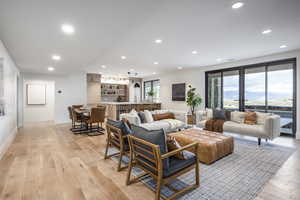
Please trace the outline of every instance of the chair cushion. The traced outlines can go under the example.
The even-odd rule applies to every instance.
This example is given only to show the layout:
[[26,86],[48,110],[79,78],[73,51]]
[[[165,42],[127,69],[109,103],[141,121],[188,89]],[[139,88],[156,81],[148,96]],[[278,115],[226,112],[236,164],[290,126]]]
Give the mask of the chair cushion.
[[164,169],[163,174],[164,177],[168,177],[183,169],[188,167],[196,163],[196,158],[195,154],[190,152],[186,152],[187,159],[183,160],[175,157],[176,156],[171,156],[169,159],[169,169]]
[[[159,145],[160,149],[160,152],[162,155],[168,152],[167,148],[166,139],[166,135],[163,129],[157,130],[152,130],[150,131],[144,128],[138,126],[132,125],[133,135],[134,136],[141,139],[153,144]],[[168,169],[169,167],[169,159],[167,158],[166,160],[165,158],[163,162],[164,168]],[[146,154],[144,155],[149,156],[148,154],[146,155]]]
[[226,121],[223,127],[224,131],[234,133],[238,133],[238,134],[251,136],[258,137],[264,137],[265,134],[264,127],[265,126],[257,124],[253,125],[250,125],[242,123],[238,123],[231,121]]
[[132,134],[132,132],[133,132],[125,121],[116,121],[108,119],[107,121],[107,125],[108,124],[117,128],[121,129],[122,133],[126,135],[127,134]]
[[[187,151],[188,158],[185,160],[180,159],[175,157],[176,156],[171,156],[169,159],[169,167],[167,170],[164,166],[163,171],[163,178],[168,177],[183,169],[192,165],[195,164],[196,160],[196,157],[194,153],[188,152]],[[155,170],[154,170],[150,167],[147,165],[142,164],[144,163],[139,162],[139,164],[143,166],[145,168],[155,174],[157,174]],[[147,163],[153,166],[154,166],[151,162],[144,158],[140,156],[137,156],[138,159],[142,160]]]

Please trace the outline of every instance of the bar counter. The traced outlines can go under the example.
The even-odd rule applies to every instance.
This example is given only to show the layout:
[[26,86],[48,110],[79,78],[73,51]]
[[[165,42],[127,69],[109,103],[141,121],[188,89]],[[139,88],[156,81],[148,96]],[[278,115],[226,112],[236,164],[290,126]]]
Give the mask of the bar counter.
[[106,106],[106,113],[107,119],[118,120],[119,120],[119,118],[120,114],[124,113],[128,113],[133,109],[135,109],[137,112],[147,110],[153,111],[151,110],[157,110],[161,109],[161,103],[144,103],[126,102],[101,102],[101,103],[97,105]]

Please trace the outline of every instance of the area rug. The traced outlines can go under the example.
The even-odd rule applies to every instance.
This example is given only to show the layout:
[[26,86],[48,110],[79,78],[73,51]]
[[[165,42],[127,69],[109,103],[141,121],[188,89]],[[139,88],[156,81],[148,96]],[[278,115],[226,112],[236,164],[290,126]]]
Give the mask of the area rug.
[[[251,200],[255,198],[264,186],[279,169],[295,150],[295,149],[267,143],[258,146],[256,142],[235,138],[235,146],[234,153],[217,161],[210,165],[200,164],[200,187],[193,190],[178,198],[178,199],[183,200],[187,199],[190,200]],[[183,175],[171,183],[172,186],[179,189],[194,183],[194,172],[193,170],[188,173]],[[150,177],[140,180],[151,189],[155,190],[156,182]],[[164,187],[161,192],[162,197],[169,197],[174,192],[166,187]],[[132,171],[134,175],[138,175],[143,172],[136,168]],[[124,163],[128,163],[128,159],[126,156],[123,160]],[[116,150],[110,149],[111,153]]]

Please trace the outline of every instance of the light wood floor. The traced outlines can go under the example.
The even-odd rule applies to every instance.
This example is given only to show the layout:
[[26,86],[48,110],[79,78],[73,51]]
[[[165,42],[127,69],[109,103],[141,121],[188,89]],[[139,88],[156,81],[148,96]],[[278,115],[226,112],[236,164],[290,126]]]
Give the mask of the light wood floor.
[[[141,183],[134,184],[130,186],[125,186],[126,171],[116,172],[116,162],[109,159],[104,161],[103,156],[105,144],[105,136],[90,137],[82,135],[74,135],[69,131],[70,125],[61,125],[57,126],[47,123],[36,123],[20,129],[13,143],[0,162],[0,199],[23,200],[81,200],[143,200],[154,199],[154,193]],[[273,179],[266,186],[257,199],[259,200],[292,199],[300,199],[300,148],[284,165]],[[278,141],[288,145],[299,147],[299,143],[289,139],[282,139]]]

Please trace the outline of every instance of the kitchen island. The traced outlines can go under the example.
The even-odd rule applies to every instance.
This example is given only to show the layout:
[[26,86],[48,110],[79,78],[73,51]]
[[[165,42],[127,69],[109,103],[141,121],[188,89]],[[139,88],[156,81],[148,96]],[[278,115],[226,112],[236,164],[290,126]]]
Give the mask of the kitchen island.
[[106,113],[107,119],[118,120],[119,120],[119,118],[120,114],[124,113],[128,113],[133,109],[137,111],[137,112],[147,110],[153,111],[151,110],[157,110],[161,109],[161,103],[143,103],[125,102],[101,102],[101,103],[97,105],[104,106],[106,106]]

